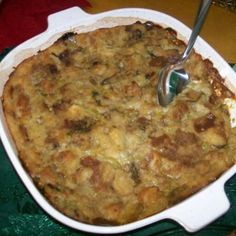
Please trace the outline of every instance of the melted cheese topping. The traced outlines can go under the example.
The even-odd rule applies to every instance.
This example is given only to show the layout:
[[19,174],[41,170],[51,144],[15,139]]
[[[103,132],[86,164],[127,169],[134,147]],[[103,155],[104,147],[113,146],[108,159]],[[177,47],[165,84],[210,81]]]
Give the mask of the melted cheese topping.
[[156,105],[156,86],[160,69],[168,63],[175,62],[185,48],[184,43],[176,38],[176,33],[171,29],[164,29],[149,22],[143,24],[139,23],[131,25],[99,30],[78,35],[71,33],[66,34],[46,50],[22,62],[11,75],[4,89],[3,100],[4,109],[8,125],[19,152],[20,159],[38,187],[53,205],[63,213],[80,221],[96,224],[123,224],[143,218],[163,210],[182,200],[216,179],[219,175],[235,163],[234,154],[236,145],[235,130],[230,127],[230,118],[224,103],[225,98],[231,98],[232,94],[225,88],[221,77],[208,60],[202,60],[201,56],[193,52],[185,67],[186,71],[190,74],[191,81],[187,88],[166,109]]

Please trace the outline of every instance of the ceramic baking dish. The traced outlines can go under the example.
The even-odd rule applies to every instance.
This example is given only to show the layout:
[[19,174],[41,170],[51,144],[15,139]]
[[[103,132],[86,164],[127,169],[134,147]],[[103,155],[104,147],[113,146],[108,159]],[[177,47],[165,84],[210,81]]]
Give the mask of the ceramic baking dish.
[[[131,223],[119,226],[99,226],[82,223],[74,220],[62,214],[51,205],[38,190],[18,159],[17,151],[12,140],[5,122],[1,102],[0,107],[0,134],[2,141],[10,160],[19,176],[29,191],[36,201],[47,213],[60,222],[66,225],[79,230],[96,233],[107,234],[120,233],[136,229],[164,219],[171,219],[178,222],[189,232],[195,232],[208,224],[225,213],[229,209],[230,204],[224,190],[224,183],[236,173],[236,165],[233,166],[218,179],[194,195],[178,204],[162,212],[147,218]],[[40,50],[47,48],[50,45],[65,32],[74,31],[79,33],[93,30],[99,28],[103,28],[134,23],[138,20],[143,21],[152,21],[166,27],[171,27],[178,32],[178,37],[186,42],[189,37],[191,30],[179,21],[165,14],[156,11],[144,9],[135,9],[135,8],[115,10],[93,15],[87,14],[78,7],[74,7],[54,14],[48,17],[48,29],[44,32],[18,46],[7,55],[0,64],[0,93],[2,94],[4,86],[10,74],[18,64],[26,58],[35,54]],[[230,67],[215,50],[210,47],[203,39],[199,38],[195,45],[195,50],[202,55],[203,58],[209,58],[225,80],[227,86],[236,93],[236,75]],[[231,106],[231,115],[235,116],[236,110]]]

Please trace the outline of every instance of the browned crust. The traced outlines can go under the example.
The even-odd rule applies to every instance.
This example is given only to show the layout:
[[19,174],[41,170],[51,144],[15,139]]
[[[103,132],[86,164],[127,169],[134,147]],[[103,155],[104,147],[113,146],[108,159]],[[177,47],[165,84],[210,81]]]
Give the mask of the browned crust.
[[190,75],[191,83],[175,100],[166,111],[156,104],[156,87],[158,72],[167,63],[173,63],[184,50],[184,42],[176,38],[176,31],[170,28],[165,29],[150,22],[143,24],[138,22],[132,25],[103,29],[78,35],[71,32],[63,36],[47,49],[23,61],[11,74],[5,86],[2,101],[8,127],[19,152],[19,156],[25,168],[41,191],[54,206],[66,215],[82,222],[105,225],[133,222],[161,211],[186,198],[217,178],[227,169],[235,163],[234,155],[235,149],[235,130],[230,127],[229,115],[223,104],[224,99],[234,96],[224,85],[224,81],[209,60],[203,60],[200,55],[193,52],[185,67]]

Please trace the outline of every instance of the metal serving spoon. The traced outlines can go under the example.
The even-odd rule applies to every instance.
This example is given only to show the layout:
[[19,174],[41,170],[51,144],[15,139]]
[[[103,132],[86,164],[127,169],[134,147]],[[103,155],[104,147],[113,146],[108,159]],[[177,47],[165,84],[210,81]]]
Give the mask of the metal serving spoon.
[[189,41],[185,50],[178,61],[173,64],[169,64],[163,68],[160,72],[157,87],[157,93],[158,101],[161,106],[167,106],[173,99],[173,98],[185,88],[189,81],[189,76],[185,70],[184,70],[183,66],[185,62],[188,58],[202,26],[207,12],[212,1],[213,0],[202,0],[201,4],[200,4],[198,12],[191,35]]

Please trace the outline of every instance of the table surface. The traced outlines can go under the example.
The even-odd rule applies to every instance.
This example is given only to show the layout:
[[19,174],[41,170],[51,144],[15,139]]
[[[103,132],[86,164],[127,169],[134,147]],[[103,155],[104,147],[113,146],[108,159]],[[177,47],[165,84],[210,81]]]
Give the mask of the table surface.
[[[226,61],[230,63],[236,63],[236,12],[231,11],[225,8],[220,7],[214,4],[212,4],[208,15],[203,27],[200,35],[218,52],[219,52]],[[133,7],[147,8],[163,12],[178,19],[190,27],[194,25],[195,16],[197,12],[200,0],[124,0],[89,0],[92,7],[85,9],[91,13],[96,13],[118,8]]]

